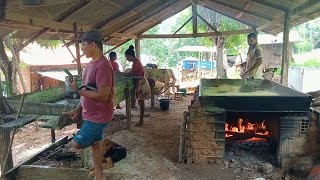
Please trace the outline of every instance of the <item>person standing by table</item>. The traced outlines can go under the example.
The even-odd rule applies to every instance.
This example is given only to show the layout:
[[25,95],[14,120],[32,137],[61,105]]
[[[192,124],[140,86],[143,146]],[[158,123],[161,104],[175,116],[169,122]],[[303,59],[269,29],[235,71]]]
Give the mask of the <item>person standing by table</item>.
[[103,54],[103,38],[98,30],[90,30],[83,35],[79,40],[82,44],[81,48],[87,58],[91,58],[91,61],[87,65],[83,73],[82,81],[83,85],[92,84],[96,86],[97,90],[85,90],[79,89],[75,79],[70,84],[71,88],[81,96],[79,105],[76,109],[69,113],[68,113],[71,119],[77,119],[82,112],[83,123],[81,128],[74,137],[73,142],[74,149],[83,149],[92,146],[93,158],[95,169],[95,180],[104,180],[103,169],[102,162],[103,164],[103,144],[104,130],[109,122],[113,119],[114,111],[114,75],[112,67],[108,60]]
[[145,77],[145,73],[142,64],[139,59],[136,58],[134,48],[131,44],[128,49],[125,52],[125,56],[128,61],[133,63],[132,66],[131,71],[127,73],[125,73],[125,75],[133,77],[134,80],[135,96],[138,101],[140,110],[140,118],[139,122],[134,125],[136,126],[143,126],[144,121],[143,120],[144,115],[145,107],[144,101],[150,98],[151,94],[150,87],[149,83]]
[[247,59],[245,68],[244,72],[241,73],[241,77],[243,78],[252,79],[263,79],[262,76],[262,69],[263,71],[262,62],[262,51],[259,45],[258,46],[257,35],[256,33],[251,33],[247,35],[247,40],[249,47],[249,49],[247,55]]
[[109,53],[109,61],[115,73],[118,72],[120,72],[118,63],[116,62],[117,58],[117,54],[116,53],[112,51],[112,52]]
[[[112,52],[109,53],[109,61],[114,71],[114,73],[116,73],[120,72],[118,63],[116,62],[117,58],[117,54],[116,53],[112,51]],[[120,105],[118,104],[117,103],[116,109],[121,109]]]

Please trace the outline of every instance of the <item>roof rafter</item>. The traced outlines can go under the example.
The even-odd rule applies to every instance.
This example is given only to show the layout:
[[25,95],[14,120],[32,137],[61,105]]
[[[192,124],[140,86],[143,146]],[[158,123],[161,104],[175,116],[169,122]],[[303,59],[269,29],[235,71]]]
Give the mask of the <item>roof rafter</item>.
[[308,9],[318,4],[319,2],[320,4],[320,1],[318,0],[308,0],[308,1],[304,3],[298,7],[293,10],[291,15],[295,15],[300,13],[307,9]]
[[272,3],[268,2],[264,0],[250,0],[250,1],[266,6],[282,11],[288,11],[288,8]]
[[[271,21],[274,19],[270,17],[268,17],[265,15],[255,12],[251,12],[233,5],[225,3],[225,2],[218,0],[207,0],[203,2],[209,1],[215,4],[221,5],[221,6],[235,10],[243,13],[257,17],[258,17],[265,20]],[[237,16],[236,18],[238,19]]]
[[[170,0],[165,3],[165,4],[158,6],[160,5],[156,5],[156,6],[155,10],[154,7],[150,7],[150,9],[153,8],[153,10],[147,11],[149,10],[145,11],[148,12],[143,16],[141,16],[136,19],[130,23],[117,30],[116,32],[123,33],[127,30],[130,29],[136,25],[145,21],[151,17],[160,13],[165,9],[172,6],[173,5],[178,2],[180,1],[178,0]],[[103,34],[107,36],[110,34]],[[108,38],[107,40],[109,40]]]
[[47,6],[57,5],[61,4],[78,3],[84,1],[82,0],[41,0],[39,5],[25,5],[24,1],[22,0],[9,0],[7,1],[6,10],[15,10],[22,9],[30,7]]
[[[60,22],[71,16],[73,14],[89,3],[89,1],[81,1],[81,2],[77,4],[68,10],[61,14],[52,21]],[[18,47],[17,51],[21,51],[24,48],[29,44],[36,40],[37,39],[50,30],[50,28],[45,28],[40,31],[32,36],[27,38],[28,40],[22,44]]]
[[[137,1],[127,8],[119,12],[111,17],[108,18],[94,25],[93,27],[97,29],[101,29],[102,28],[106,25],[112,22],[115,22],[120,20],[120,18],[128,18],[125,16],[129,14],[129,13],[135,12],[132,10],[142,5],[145,1],[146,0],[137,0]],[[132,13],[134,14],[136,13]]]
[[255,25],[239,19],[234,18],[236,17],[231,16],[224,12],[214,7],[213,4],[209,3],[211,4],[207,3],[202,3],[204,4],[198,4],[204,7],[214,11],[225,16],[237,21],[252,27],[255,28],[257,27]]

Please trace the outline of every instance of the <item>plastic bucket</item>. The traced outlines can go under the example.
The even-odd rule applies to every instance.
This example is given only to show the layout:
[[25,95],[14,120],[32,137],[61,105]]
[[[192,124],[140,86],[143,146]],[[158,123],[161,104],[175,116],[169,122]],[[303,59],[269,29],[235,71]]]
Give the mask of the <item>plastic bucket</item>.
[[161,110],[168,110],[169,108],[170,103],[170,99],[160,99],[160,106]]
[[187,89],[185,88],[179,88],[179,91],[182,92],[183,92],[183,96],[186,96],[187,94]]

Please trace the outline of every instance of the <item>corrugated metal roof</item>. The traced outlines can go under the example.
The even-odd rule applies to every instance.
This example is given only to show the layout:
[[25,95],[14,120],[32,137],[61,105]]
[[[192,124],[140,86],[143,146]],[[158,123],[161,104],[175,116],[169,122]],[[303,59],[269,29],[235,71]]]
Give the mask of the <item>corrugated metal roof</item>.
[[[42,22],[40,26],[31,28],[33,18],[37,18],[48,24],[50,18],[68,24],[72,27],[72,23],[75,22],[80,26],[84,25],[103,30],[104,34],[107,38],[107,45],[119,45],[126,41],[126,37],[119,38],[111,36],[113,32],[122,33],[126,33],[130,35],[139,35],[173,15],[190,6],[191,0],[137,0],[133,1],[123,0],[68,0],[62,1],[58,1],[43,1],[51,4],[38,7],[27,6],[18,8],[8,9],[6,11],[12,13],[29,17],[31,21],[20,23],[21,19],[11,20],[9,24],[11,23],[11,29],[18,30],[15,37],[28,39],[33,37],[44,38],[58,39],[58,35],[53,35],[52,32],[44,31],[44,35],[39,36],[39,32],[46,27]],[[208,8],[262,31],[273,34],[282,33],[284,12],[285,11],[291,12],[291,24],[296,25],[320,16],[320,0],[230,0],[226,1],[222,0],[198,0],[198,5]],[[0,22],[0,35],[4,35],[8,34],[8,22]],[[63,37],[72,40],[73,31],[60,29],[60,31],[65,33]],[[22,2],[22,0],[13,0],[7,3],[17,3]],[[46,11],[50,13],[49,17]]]

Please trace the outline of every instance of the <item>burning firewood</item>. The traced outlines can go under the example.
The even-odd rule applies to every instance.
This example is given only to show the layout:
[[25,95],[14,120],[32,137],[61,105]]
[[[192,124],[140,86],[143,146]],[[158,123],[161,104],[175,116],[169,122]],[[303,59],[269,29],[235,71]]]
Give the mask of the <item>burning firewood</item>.
[[228,142],[243,140],[251,139],[252,138],[258,138],[267,139],[271,138],[267,135],[263,135],[254,133],[255,132],[242,133],[230,131],[226,131],[225,133],[229,135],[233,135],[231,136],[225,137],[225,140]]

